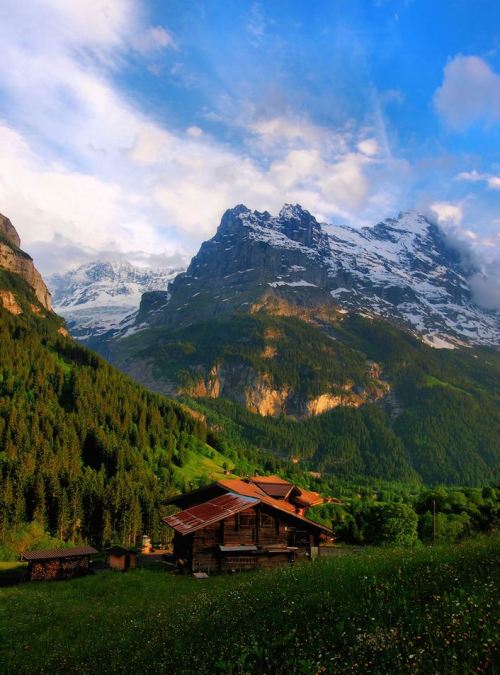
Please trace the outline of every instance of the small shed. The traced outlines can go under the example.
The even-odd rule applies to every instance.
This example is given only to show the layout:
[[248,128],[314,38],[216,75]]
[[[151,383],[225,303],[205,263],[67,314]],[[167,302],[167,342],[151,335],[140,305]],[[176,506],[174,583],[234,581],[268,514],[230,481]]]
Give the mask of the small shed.
[[123,571],[136,568],[137,556],[135,552],[120,546],[113,546],[107,550],[107,563],[110,568]]
[[55,580],[68,579],[85,575],[91,573],[91,557],[99,552],[91,546],[81,546],[69,548],[31,551],[26,551],[22,553],[21,559],[28,562],[28,568],[27,577],[30,581],[45,580]]

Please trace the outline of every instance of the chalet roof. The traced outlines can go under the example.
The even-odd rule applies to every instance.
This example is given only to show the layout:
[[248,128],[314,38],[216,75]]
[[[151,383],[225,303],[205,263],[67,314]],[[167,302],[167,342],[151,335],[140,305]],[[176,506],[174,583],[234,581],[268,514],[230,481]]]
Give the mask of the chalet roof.
[[301,488],[295,487],[291,497],[292,501],[300,506],[305,507],[309,507],[325,503],[324,502],[324,498],[317,492],[313,491],[309,491]]
[[262,502],[293,514],[296,514],[296,507],[292,504],[284,500],[277,500],[267,493],[258,485],[238,479],[222,479],[217,482],[218,485],[226,490],[230,490],[239,494],[243,494],[257,499]]
[[238,513],[258,503],[258,499],[231,492],[222,495],[163,519],[164,522],[183,535],[189,534],[208,525],[226,518],[231,515]]
[[78,557],[88,556],[98,554],[97,550],[90,546],[79,546],[81,547],[76,547],[60,549],[38,550],[32,551],[24,551],[21,555],[22,559],[30,562],[37,561],[58,559]]
[[275,499],[264,492],[259,486],[237,479],[225,479],[217,481],[217,485],[229,490],[252,497],[269,506],[277,510],[283,511],[289,515],[325,532],[331,534],[332,532],[330,528],[319,524],[297,513],[296,508],[292,503],[282,499]]
[[250,479],[250,482],[256,485],[269,496],[279,499],[286,499],[293,489],[294,488],[293,484],[277,476],[255,476]]
[[290,486],[293,486],[293,484],[286,480],[276,475],[264,476],[256,475],[251,478],[252,482],[259,484],[278,484]]
[[[259,502],[266,505],[306,524],[331,535],[331,529],[307,518],[297,513],[297,506],[283,499],[276,499],[265,493],[259,486],[240,479],[223,479],[205,489],[209,492],[216,485],[227,493],[199,504],[188,508],[181,512],[163,519],[164,522],[183,535],[204,527],[212,522],[216,522]],[[248,502],[236,511],[228,511],[224,513],[213,513],[213,518],[208,518],[207,506],[215,504],[219,508],[224,502],[218,501],[230,496],[247,498]],[[173,499],[169,503],[175,503]],[[201,490],[195,491],[200,494]]]

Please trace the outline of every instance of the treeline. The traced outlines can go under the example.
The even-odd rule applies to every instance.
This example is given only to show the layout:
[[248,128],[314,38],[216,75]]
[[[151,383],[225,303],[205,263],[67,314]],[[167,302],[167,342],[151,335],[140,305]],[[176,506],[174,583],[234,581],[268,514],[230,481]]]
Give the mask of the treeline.
[[182,466],[186,453],[206,447],[207,431],[205,422],[192,416],[181,407],[140,387],[92,353],[55,332],[52,322],[41,320],[27,313],[17,318],[0,308],[0,540],[27,523],[35,523],[59,539],[66,541],[87,541],[100,545],[115,541],[132,545],[144,530],[156,537],[159,533],[163,499],[184,487],[175,477],[172,465]]
[[332,527],[339,541],[351,544],[384,545],[414,545],[419,542],[440,544],[455,542],[462,538],[481,533],[489,533],[498,529],[500,521],[500,492],[493,487],[475,488],[448,488],[441,486],[433,490],[423,489],[416,493],[383,491],[363,490],[346,497],[342,504],[325,504],[310,510],[307,516]]

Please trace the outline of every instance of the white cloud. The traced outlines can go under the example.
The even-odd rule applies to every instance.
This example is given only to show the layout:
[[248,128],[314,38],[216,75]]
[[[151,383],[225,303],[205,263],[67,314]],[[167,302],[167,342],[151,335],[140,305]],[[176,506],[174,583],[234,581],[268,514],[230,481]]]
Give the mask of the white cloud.
[[151,54],[168,48],[177,49],[177,45],[171,33],[161,26],[156,26],[154,27],[150,27],[134,39],[133,45],[136,50],[143,54]]
[[500,75],[496,74],[484,60],[476,56],[457,56],[444,68],[444,81],[434,94],[434,105],[439,115],[448,126],[457,130],[462,130],[477,122],[484,123],[490,125],[500,122]]
[[374,156],[378,154],[380,150],[378,142],[375,138],[371,138],[360,141],[358,144],[358,150],[362,153],[369,156]]
[[490,189],[496,190],[500,190],[500,177],[490,174],[484,173],[480,173],[474,170],[467,172],[462,172],[457,175],[455,179],[468,182],[485,182]]
[[493,265],[489,265],[486,269],[471,276],[468,280],[475,299],[480,306],[490,310],[500,310],[500,278],[497,270],[500,268],[500,260],[496,260]]
[[190,136],[194,138],[198,138],[202,136],[203,135],[203,131],[200,127],[196,126],[191,126],[187,128],[186,133]]
[[463,208],[461,204],[456,204],[448,202],[435,202],[430,205],[430,208],[440,225],[460,225],[463,217]]
[[[1,211],[8,215],[19,229],[24,245],[28,250],[43,243],[65,242],[68,248],[80,247],[82,252],[91,247],[94,251],[115,249],[117,253],[127,249],[165,252],[174,255],[176,251],[159,234],[148,219],[145,198],[141,193],[128,190],[118,183],[103,180],[91,175],[69,170],[58,164],[47,164],[37,156],[19,134],[0,123],[0,146],[4,150],[0,155],[0,199]],[[40,260],[43,269],[50,269],[50,260]],[[44,249],[46,255],[50,254],[50,247]],[[67,258],[66,265],[75,261]]]

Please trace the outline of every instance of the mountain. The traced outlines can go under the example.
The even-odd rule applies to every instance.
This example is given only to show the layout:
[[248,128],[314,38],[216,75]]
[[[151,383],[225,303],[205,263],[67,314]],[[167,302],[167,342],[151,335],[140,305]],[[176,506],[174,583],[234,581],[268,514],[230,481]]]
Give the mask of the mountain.
[[125,330],[128,325],[134,323],[142,295],[147,292],[156,291],[166,291],[169,283],[183,269],[177,268],[160,269],[137,267],[125,262],[111,261],[95,261],[81,265],[62,274],[54,274],[47,280],[53,294],[54,310],[66,319],[68,327],[72,335],[83,343],[91,345],[103,335],[111,336],[116,330]]
[[452,346],[456,344],[498,344],[500,337],[500,315],[481,309],[475,304],[457,253],[450,248],[438,227],[414,212],[401,213],[397,219],[389,219],[374,226],[357,229],[344,226],[323,226],[309,213],[297,205],[285,205],[277,217],[250,210],[241,205],[225,212],[215,237],[203,244],[186,272],[176,277],[171,287],[171,296],[163,311],[149,317],[143,312],[140,321],[155,325],[186,324],[203,317],[257,309],[284,301],[295,306],[309,308],[321,306],[386,318],[392,322],[407,327],[434,346]]
[[[186,272],[177,276],[169,287],[170,297],[144,295],[135,324],[126,336],[116,336],[107,346],[107,356],[119,367],[151,389],[173,396],[185,397],[237,446],[250,450],[260,447],[316,470],[343,476],[370,475],[394,479],[473,483],[488,480],[499,465],[500,420],[497,381],[500,374],[498,351],[498,316],[476,307],[458,258],[438,228],[423,217],[410,212],[359,232],[345,227],[324,227],[300,207],[286,205],[277,218],[239,206],[226,212],[214,237],[203,244]],[[444,345],[455,349],[434,349]]]

